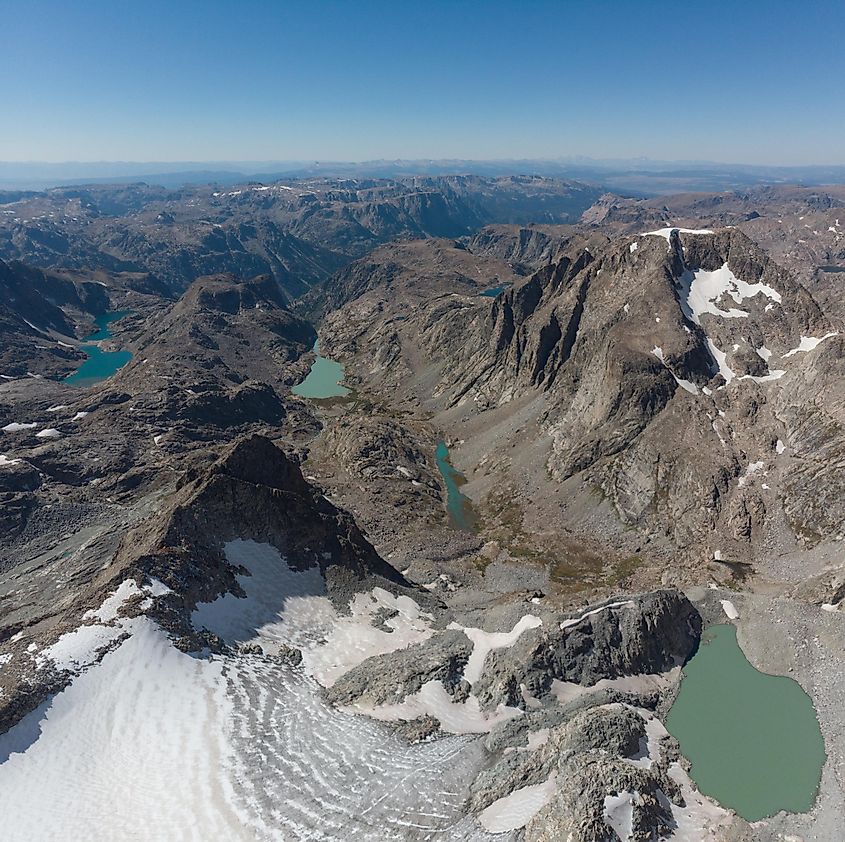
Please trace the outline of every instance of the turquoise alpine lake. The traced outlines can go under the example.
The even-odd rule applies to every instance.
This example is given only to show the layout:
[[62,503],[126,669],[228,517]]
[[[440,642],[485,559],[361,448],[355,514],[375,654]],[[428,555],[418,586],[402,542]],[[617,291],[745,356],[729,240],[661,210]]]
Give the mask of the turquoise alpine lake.
[[825,759],[824,743],[812,701],[799,684],[790,678],[761,673],[750,664],[739,645],[734,625],[717,625],[706,629],[697,652],[684,668],[680,691],[666,719],[666,728],[680,743],[681,751],[691,762],[691,775],[701,791],[752,823],[781,811],[804,813],[814,804]]
[[318,340],[312,347],[317,356],[306,377],[301,383],[292,388],[292,392],[301,397],[316,399],[325,399],[335,397],[343,397],[349,394],[349,390],[340,384],[345,372],[342,364],[320,356],[318,352]]
[[470,500],[460,490],[460,486],[466,483],[466,479],[463,474],[453,467],[449,459],[449,452],[445,442],[441,440],[437,445],[435,456],[437,466],[443,478],[447,492],[447,509],[451,525],[460,530],[474,531],[476,516]]
[[[89,386],[109,378],[132,359],[132,353],[124,350],[114,351],[105,351],[95,344],[84,344],[80,348],[87,354],[87,358],[74,373],[65,378],[64,382],[74,386]],[[99,315],[95,319],[97,330],[85,339],[89,342],[98,342],[112,338],[110,324],[126,316],[131,315],[131,311],[114,311]]]
[[492,287],[483,291],[477,294],[483,297],[489,297],[493,298],[497,297],[500,293],[507,289],[509,285],[505,284]]

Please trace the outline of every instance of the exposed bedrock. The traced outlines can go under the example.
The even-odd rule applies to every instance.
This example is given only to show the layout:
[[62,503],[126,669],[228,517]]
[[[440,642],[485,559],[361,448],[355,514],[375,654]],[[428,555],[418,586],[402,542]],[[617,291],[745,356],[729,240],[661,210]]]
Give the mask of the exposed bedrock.
[[589,686],[602,679],[630,675],[664,672],[686,661],[696,649],[701,636],[702,620],[696,609],[683,594],[675,590],[660,590],[588,613],[575,623],[547,623],[523,633],[512,647],[494,650],[487,656],[482,677],[473,687],[482,704],[489,707],[502,702],[513,705],[521,704],[521,685],[534,696],[541,697],[548,693],[554,679]]

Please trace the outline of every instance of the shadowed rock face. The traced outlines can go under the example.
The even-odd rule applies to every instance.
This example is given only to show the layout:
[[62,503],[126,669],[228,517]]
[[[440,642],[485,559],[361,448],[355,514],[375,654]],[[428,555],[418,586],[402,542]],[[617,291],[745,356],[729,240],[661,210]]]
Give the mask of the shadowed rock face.
[[318,565],[328,581],[329,595],[345,608],[354,592],[365,589],[371,579],[393,586],[408,587],[402,576],[380,557],[357,528],[352,517],[333,506],[324,496],[304,479],[299,467],[266,437],[253,434],[230,445],[210,468],[189,473],[163,517],[159,515],[148,525],[141,525],[136,536],[126,542],[124,552],[134,552],[137,546],[148,546],[141,566],[145,573],[156,576],[186,597],[186,604],[208,600],[220,592],[220,575],[228,588],[235,588],[233,574],[221,551],[224,543],[244,536],[276,546],[291,564],[303,568]]
[[[16,262],[8,263],[0,262],[0,375],[24,377],[28,372],[61,376],[72,371],[85,356],[77,348],[69,347],[77,335],[83,333],[83,326],[92,323],[93,315],[107,310],[110,303],[102,286],[95,283],[75,282],[59,275],[42,271]],[[66,345],[59,345],[57,340],[63,337]]]
[[554,679],[589,686],[604,678],[663,672],[683,663],[694,653],[700,639],[702,624],[701,617],[686,597],[674,590],[661,590],[591,613],[573,625],[545,625],[524,633],[512,647],[494,651],[488,656],[483,677],[474,689],[485,704],[494,704],[504,697],[512,704],[519,704],[521,697],[520,685],[524,685],[534,696],[542,697],[548,692]]

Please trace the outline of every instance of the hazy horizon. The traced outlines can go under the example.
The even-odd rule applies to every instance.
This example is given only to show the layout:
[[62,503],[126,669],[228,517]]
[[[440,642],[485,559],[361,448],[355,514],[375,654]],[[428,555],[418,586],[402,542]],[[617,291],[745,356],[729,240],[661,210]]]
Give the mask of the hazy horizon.
[[797,10],[788,2],[734,4],[719,0],[702,8],[643,1],[634,8],[611,2],[451,3],[435,0],[422,6],[367,0],[353,4],[328,0],[307,4],[246,3],[236,10],[228,3],[154,0],[141,6],[93,0],[81,7],[54,0],[35,0],[4,9],[8,73],[1,89],[10,132],[0,137],[0,160],[11,162],[361,162],[385,160],[553,160],[582,154],[594,159],[736,162],[765,166],[830,166],[841,158],[839,138],[845,124],[838,102],[845,61],[838,42],[845,16],[841,3],[821,2]]

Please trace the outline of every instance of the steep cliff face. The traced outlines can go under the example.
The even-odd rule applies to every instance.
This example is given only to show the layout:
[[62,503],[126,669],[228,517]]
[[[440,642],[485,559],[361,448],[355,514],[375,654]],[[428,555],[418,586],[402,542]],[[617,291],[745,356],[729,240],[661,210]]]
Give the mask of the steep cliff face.
[[[837,382],[839,334],[808,292],[738,230],[690,231],[667,229],[611,241],[597,235],[570,239],[551,263],[489,300],[469,295],[456,284],[445,283],[417,299],[417,308],[396,319],[401,290],[386,296],[377,270],[353,300],[325,322],[326,341],[363,381],[416,396],[446,419],[460,414],[482,426],[485,412],[497,422],[534,401],[532,434],[519,433],[506,447],[542,453],[549,479],[558,486],[577,476],[602,492],[623,523],[667,536],[674,545],[691,549],[708,534],[703,555],[721,550],[747,559],[782,510],[796,533],[806,539],[838,528],[845,515],[834,499],[843,481],[830,456],[843,448],[841,390]],[[827,455],[823,472],[813,454],[821,447]]]
[[109,300],[103,286],[94,282],[76,281],[55,273],[45,272],[17,262],[0,262],[0,334],[3,340],[0,344],[0,373],[8,378],[24,376],[29,372],[48,376],[69,373],[84,356],[73,346],[76,336],[84,334],[85,327],[93,323],[93,316],[109,308]]
[[495,257],[508,263],[521,274],[527,274],[551,262],[557,253],[569,239],[577,235],[577,230],[574,226],[562,225],[532,225],[525,227],[510,225],[492,225],[484,228],[468,239],[467,246],[471,252]]

